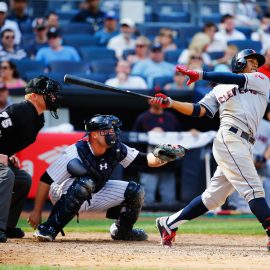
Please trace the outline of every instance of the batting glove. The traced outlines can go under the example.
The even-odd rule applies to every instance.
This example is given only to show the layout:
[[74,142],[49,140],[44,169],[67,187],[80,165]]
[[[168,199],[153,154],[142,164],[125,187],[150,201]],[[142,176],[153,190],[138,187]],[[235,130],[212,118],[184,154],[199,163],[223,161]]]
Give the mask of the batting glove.
[[161,93],[156,94],[151,100],[150,98],[150,104],[157,104],[161,107],[164,108],[168,108],[172,107],[172,99]]
[[185,66],[177,65],[176,67],[176,71],[188,76],[189,78],[188,82],[187,80],[187,85],[191,85],[190,84],[197,81],[198,80],[202,78],[202,72],[200,72],[192,70],[187,69]]

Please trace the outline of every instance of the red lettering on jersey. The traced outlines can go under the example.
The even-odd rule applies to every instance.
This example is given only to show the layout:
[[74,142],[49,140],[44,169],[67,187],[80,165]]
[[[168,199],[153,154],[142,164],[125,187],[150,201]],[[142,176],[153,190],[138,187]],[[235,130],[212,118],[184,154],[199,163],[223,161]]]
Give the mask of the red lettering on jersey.
[[227,101],[232,97],[236,95],[236,88],[234,88],[228,91],[223,95],[219,97],[218,98],[219,103],[223,103]]
[[259,73],[255,73],[254,77],[255,76],[257,78],[259,78],[263,80],[266,78],[264,77]]

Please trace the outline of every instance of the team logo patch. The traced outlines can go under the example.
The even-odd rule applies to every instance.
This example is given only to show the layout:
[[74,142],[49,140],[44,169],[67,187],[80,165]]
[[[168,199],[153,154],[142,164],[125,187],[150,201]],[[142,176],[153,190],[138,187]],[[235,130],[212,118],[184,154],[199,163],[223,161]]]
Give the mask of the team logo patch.
[[108,164],[106,163],[102,164],[99,164],[100,170],[101,172],[103,169],[107,170],[108,168]]

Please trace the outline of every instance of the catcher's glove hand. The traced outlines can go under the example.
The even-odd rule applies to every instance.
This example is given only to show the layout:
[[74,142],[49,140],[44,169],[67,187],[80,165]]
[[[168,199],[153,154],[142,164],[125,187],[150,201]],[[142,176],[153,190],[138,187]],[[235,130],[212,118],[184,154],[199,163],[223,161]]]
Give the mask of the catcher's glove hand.
[[179,145],[163,144],[161,144],[156,146],[153,152],[154,156],[164,161],[171,162],[169,161],[174,161],[177,157],[182,158],[185,154],[186,150],[183,146]]

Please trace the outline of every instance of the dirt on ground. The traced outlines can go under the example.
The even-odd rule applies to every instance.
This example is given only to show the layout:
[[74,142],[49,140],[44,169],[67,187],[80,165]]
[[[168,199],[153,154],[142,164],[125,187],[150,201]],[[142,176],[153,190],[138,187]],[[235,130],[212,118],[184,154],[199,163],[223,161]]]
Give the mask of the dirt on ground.
[[239,236],[217,235],[179,234],[177,236],[175,245],[170,249],[165,249],[159,245],[159,238],[157,234],[149,234],[149,240],[142,242],[131,242],[113,241],[110,237],[109,233],[67,233],[65,237],[58,236],[56,242],[36,242],[31,233],[26,233],[25,239],[9,239],[7,243],[0,244],[0,264],[15,265],[58,266],[65,266],[74,268],[81,267],[88,269],[131,269],[135,268],[156,269],[258,269],[269,269],[270,265],[270,255],[265,248],[265,237],[261,236]]

